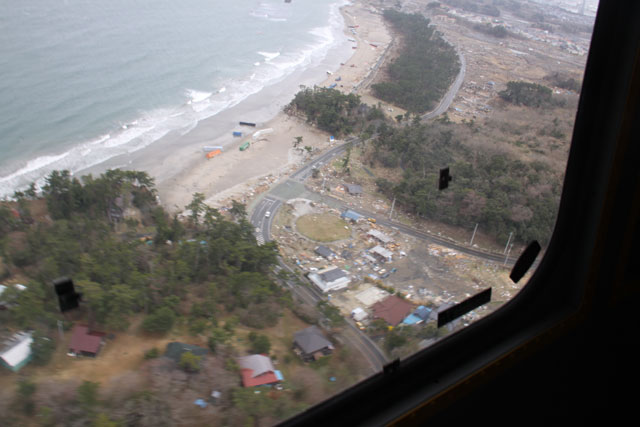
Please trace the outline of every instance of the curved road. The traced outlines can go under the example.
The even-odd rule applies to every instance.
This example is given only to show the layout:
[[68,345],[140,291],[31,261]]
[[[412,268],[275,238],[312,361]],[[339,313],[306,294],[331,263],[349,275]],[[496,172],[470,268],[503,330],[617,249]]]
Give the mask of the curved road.
[[[303,183],[311,175],[314,168],[329,161],[346,150],[347,145],[358,140],[354,138],[347,142],[332,148],[312,161],[303,166],[282,183],[272,188],[253,208],[250,220],[256,230],[256,238],[259,244],[272,240],[270,232],[275,214],[285,200],[277,194],[290,189],[294,192],[309,191]],[[316,195],[318,199],[341,210],[350,209],[368,218],[375,218],[377,223],[423,240],[435,243],[475,257],[494,262],[504,262],[505,258],[502,254],[491,253],[472,248],[441,237],[431,235],[424,232],[390,220],[383,215],[352,207],[342,201],[327,195]],[[372,368],[377,372],[387,363],[387,359],[383,351],[365,334],[360,331],[350,320],[346,319],[347,325],[342,334],[348,344],[357,348],[369,362]],[[284,281],[286,285],[301,301],[314,307],[325,297],[310,286],[304,286],[297,281],[288,279]],[[279,259],[279,267],[295,274],[294,270]],[[516,258],[512,258],[508,263],[512,265]]]
[[435,117],[445,112],[449,107],[462,84],[464,80],[466,69],[466,62],[465,58],[459,50],[457,52],[459,58],[460,64],[460,70],[455,80],[452,84],[449,89],[436,108],[430,112],[424,114],[422,117],[423,120],[427,120]]
[[[256,238],[259,244],[272,240],[270,231],[275,214],[285,200],[277,195],[275,189],[283,187],[290,187],[295,192],[312,173],[313,169],[324,164],[344,152],[349,144],[358,141],[356,137],[352,137],[344,143],[329,150],[302,167],[294,173],[284,182],[272,188],[256,205],[251,213],[250,220],[255,228]],[[479,250],[462,245],[440,237],[430,235],[402,224],[386,219],[384,216],[361,209],[353,209],[340,200],[325,195],[319,197],[335,206],[345,209],[351,209],[367,217],[376,219],[376,223],[392,228],[400,232],[453,249],[460,252],[493,262],[504,262],[504,256]],[[387,362],[384,352],[365,334],[356,327],[350,319],[346,319],[347,326],[342,333],[347,342],[360,350],[375,371],[380,371]],[[458,51],[461,66],[459,74],[437,107],[432,111],[423,115],[422,120],[428,120],[441,114],[449,108],[465,77],[466,64],[464,56]],[[307,287],[293,280],[284,280],[285,284],[299,298],[306,303],[314,306],[325,297],[311,287]],[[294,273],[292,269],[280,259],[279,267]]]

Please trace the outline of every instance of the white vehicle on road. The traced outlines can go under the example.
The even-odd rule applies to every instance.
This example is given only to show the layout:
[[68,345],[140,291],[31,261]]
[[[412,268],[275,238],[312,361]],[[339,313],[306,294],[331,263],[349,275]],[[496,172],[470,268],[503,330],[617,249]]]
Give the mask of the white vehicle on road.
[[267,218],[271,217],[270,216],[270,211],[266,211],[265,216]]

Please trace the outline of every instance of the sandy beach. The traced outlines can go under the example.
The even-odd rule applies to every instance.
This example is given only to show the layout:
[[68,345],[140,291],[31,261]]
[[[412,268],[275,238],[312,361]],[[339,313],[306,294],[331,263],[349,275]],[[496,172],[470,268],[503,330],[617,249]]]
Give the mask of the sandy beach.
[[[297,118],[286,115],[282,110],[286,102],[269,105],[267,109],[258,104],[271,95],[277,99],[279,87],[266,89],[255,102],[257,112],[251,112],[251,102],[243,109],[244,116],[238,116],[239,112],[232,109],[201,123],[186,135],[169,138],[124,164],[114,164],[110,167],[125,167],[145,170],[155,177],[161,203],[171,213],[181,212],[196,192],[203,193],[207,204],[218,207],[229,204],[231,199],[247,202],[255,195],[295,169],[307,159],[306,154],[293,148],[293,141],[300,135],[303,139],[302,146],[310,146],[320,151],[329,145],[329,135],[313,128]],[[346,93],[354,91],[360,95],[366,86],[378,62],[392,39],[380,14],[360,1],[355,1],[341,9],[345,22],[345,29],[352,52],[343,56],[348,58],[312,78],[305,77],[302,73],[291,93],[298,92],[301,82],[326,86],[336,82],[336,88]],[[223,145],[224,153],[207,160],[201,147],[205,145]],[[262,115],[267,118],[256,127],[238,126],[238,121]],[[251,146],[243,152],[237,148],[247,140]],[[244,134],[239,138],[232,138],[231,131],[240,131]],[[296,76],[288,77],[289,85]],[[221,129],[226,132],[220,137]]]

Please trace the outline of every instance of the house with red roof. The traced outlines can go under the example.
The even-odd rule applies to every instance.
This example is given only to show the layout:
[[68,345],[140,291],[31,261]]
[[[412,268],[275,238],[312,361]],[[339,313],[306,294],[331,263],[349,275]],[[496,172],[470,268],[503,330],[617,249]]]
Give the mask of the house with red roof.
[[91,357],[96,357],[104,343],[104,338],[106,334],[102,332],[91,331],[88,326],[81,325],[77,325],[73,327],[69,348],[69,353]]
[[278,383],[284,379],[280,371],[274,368],[270,358],[264,355],[259,354],[255,354],[238,358],[237,361],[241,369],[242,381],[244,387],[250,387]]
[[383,300],[376,303],[371,307],[374,317],[383,319],[392,326],[398,325],[413,309],[413,305],[398,296],[392,295]]

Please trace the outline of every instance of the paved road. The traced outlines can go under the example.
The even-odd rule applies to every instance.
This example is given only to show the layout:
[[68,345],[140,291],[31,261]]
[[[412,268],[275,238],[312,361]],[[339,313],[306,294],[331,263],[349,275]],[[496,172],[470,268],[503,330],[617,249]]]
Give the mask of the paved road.
[[[341,334],[344,339],[344,344],[353,347],[363,355],[369,363],[374,372],[379,372],[387,362],[387,359],[383,352],[368,336],[358,329],[350,319],[345,319],[346,323],[346,327],[342,330]],[[301,285],[294,280],[289,279],[284,282],[292,293],[301,301],[315,308],[318,302],[325,299],[315,288],[309,286]],[[279,264],[280,268],[288,271],[293,274],[295,274],[294,270],[292,269],[280,259]]]
[[271,240],[270,230],[275,213],[282,203],[281,201],[271,196],[267,196],[257,204],[252,213],[249,221],[256,227],[255,232],[258,243],[259,245]]
[[[288,279],[284,281],[289,288],[299,299],[313,307],[316,307],[318,302],[324,299],[316,289],[302,285],[298,284],[295,280]],[[285,270],[292,274],[292,277],[296,275],[295,271],[280,259],[279,260],[279,264],[280,268]]]
[[352,137],[347,139],[345,143],[332,148],[313,160],[291,175],[290,179],[294,179],[303,182],[311,175],[314,168],[319,167],[328,162],[334,157],[345,151],[349,143],[354,143],[359,141],[359,138]]
[[[303,183],[313,173],[313,169],[328,162],[345,151],[349,143],[355,143],[359,140],[353,136],[350,140],[329,150],[305,165],[291,175],[289,179],[273,188],[255,207],[249,219],[256,229],[256,238],[259,244],[271,240],[271,227],[273,219],[282,202],[291,198],[299,197],[301,193],[310,193]],[[355,211],[367,217],[375,218],[377,223],[418,238],[436,243],[467,254],[491,261],[504,262],[503,256],[476,250],[439,237],[433,236],[405,225],[388,220],[384,216],[361,209],[355,209]],[[388,361],[383,351],[365,334],[356,327],[350,319],[346,319],[347,325],[343,330],[342,335],[350,345],[355,346],[365,357],[376,371],[380,371]],[[432,111],[423,115],[423,119],[429,119],[441,114],[448,109],[464,79],[466,63],[463,55],[458,51],[461,67],[459,74],[438,106]],[[293,280],[285,280],[286,285],[300,300],[315,307],[319,301],[326,299],[317,290],[300,284]],[[314,194],[318,197],[334,206],[344,209],[354,209],[347,204],[337,199],[326,196]],[[295,274],[293,270],[280,259],[279,264],[281,268]]]
[[388,362],[388,360],[384,354],[376,344],[364,333],[357,328],[350,319],[345,319],[347,327],[343,328],[342,335],[349,343],[357,348],[366,358],[375,372],[379,372]]
[[465,58],[460,51],[457,51],[460,63],[460,70],[457,77],[450,87],[449,89],[438,105],[434,110],[423,115],[422,118],[423,120],[427,120],[437,116],[443,113],[448,109],[462,84],[464,80],[466,69],[466,62]]

